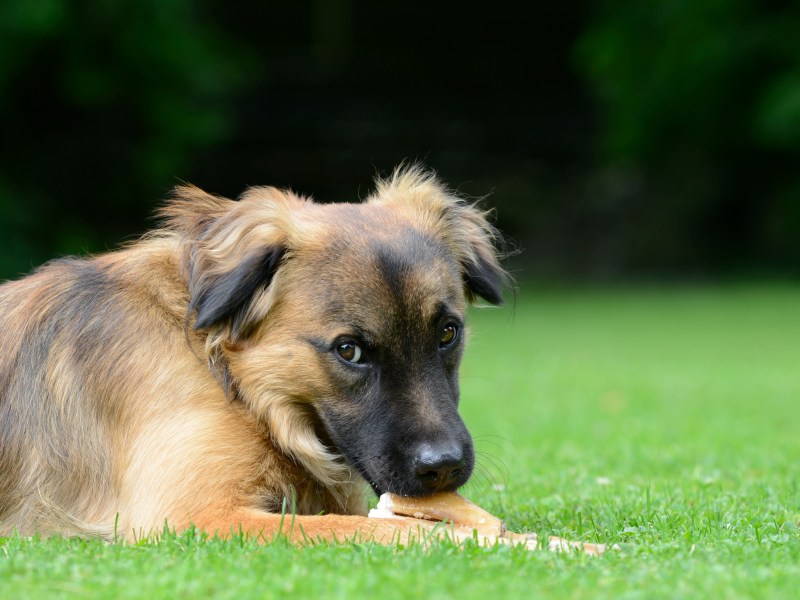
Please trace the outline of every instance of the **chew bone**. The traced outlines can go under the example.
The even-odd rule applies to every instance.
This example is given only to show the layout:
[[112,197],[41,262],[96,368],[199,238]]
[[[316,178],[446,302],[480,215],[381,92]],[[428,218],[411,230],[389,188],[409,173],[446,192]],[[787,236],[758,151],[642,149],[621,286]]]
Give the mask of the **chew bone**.
[[[397,516],[427,521],[446,521],[453,525],[453,533],[457,539],[470,539],[474,529],[484,543],[521,544],[532,550],[540,548],[536,534],[527,533],[515,533],[507,531],[502,521],[455,492],[448,492],[421,498],[402,497],[387,492],[381,496],[376,509],[370,511],[369,516],[373,518],[384,518]],[[549,537],[547,548],[552,551],[578,550],[593,555],[602,555],[605,550],[605,545],[572,542],[556,537]]]
[[381,496],[377,508],[395,515],[407,516],[430,521],[448,521],[457,526],[465,526],[475,530],[481,535],[502,536],[505,532],[504,522],[455,492],[436,494],[430,497],[420,498],[403,497],[388,493]]

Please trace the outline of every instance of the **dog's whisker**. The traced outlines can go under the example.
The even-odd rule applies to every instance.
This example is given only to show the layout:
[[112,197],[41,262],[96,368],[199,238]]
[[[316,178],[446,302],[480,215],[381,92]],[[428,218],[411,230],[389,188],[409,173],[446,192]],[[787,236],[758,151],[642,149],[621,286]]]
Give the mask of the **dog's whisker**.
[[483,434],[479,435],[472,435],[476,443],[487,444],[491,444],[495,446],[499,449],[506,450],[514,447],[515,443],[510,439],[500,435],[494,434]]
[[510,472],[506,464],[499,458],[485,451],[480,451],[475,453],[483,460],[489,463],[494,471],[496,471],[506,484],[510,476]]

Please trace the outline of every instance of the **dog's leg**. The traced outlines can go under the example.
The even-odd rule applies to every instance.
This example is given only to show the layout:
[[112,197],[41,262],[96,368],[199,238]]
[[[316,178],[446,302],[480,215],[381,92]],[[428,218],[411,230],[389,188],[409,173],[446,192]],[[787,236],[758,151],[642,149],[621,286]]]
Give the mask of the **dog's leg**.
[[[202,518],[192,521],[194,525],[209,534],[223,538],[242,533],[253,536],[260,541],[268,542],[281,536],[296,544],[307,545],[322,541],[335,542],[374,542],[386,545],[416,543],[425,544],[435,539],[449,539],[459,544],[471,539],[484,547],[499,544],[523,545],[530,550],[540,549],[536,534],[513,534],[502,537],[482,534],[447,523],[439,523],[407,517],[385,518],[370,518],[358,516],[330,515],[315,516],[297,515],[280,515],[251,511],[242,511],[238,513],[209,519]],[[581,551],[591,555],[602,555],[606,548],[602,545],[572,542],[551,536],[546,548],[552,551]]]
[[416,543],[424,544],[434,539],[448,539],[459,542],[471,539],[488,546],[497,543],[509,543],[510,540],[497,539],[493,536],[478,535],[458,529],[447,523],[439,523],[406,517],[388,518],[370,518],[359,516],[337,515],[281,515],[252,510],[245,510],[226,515],[198,516],[191,521],[193,525],[209,534],[223,538],[242,533],[267,542],[282,536],[294,544],[307,545],[321,541],[336,542],[374,542],[386,545]]

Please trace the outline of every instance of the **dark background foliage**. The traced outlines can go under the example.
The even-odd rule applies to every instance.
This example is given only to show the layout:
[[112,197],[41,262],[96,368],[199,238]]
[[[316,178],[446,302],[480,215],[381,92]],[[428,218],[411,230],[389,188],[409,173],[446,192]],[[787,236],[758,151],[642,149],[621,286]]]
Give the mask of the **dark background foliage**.
[[321,200],[355,200],[368,194],[373,176],[405,160],[423,160],[455,188],[497,207],[499,224],[522,248],[517,267],[538,276],[577,277],[796,275],[800,261],[800,6],[796,2],[755,0],[598,0],[580,3],[388,3],[329,0],[283,3],[207,0],[0,0],[0,276],[13,277],[54,256],[104,250],[153,226],[148,217],[177,181],[190,181],[213,192],[236,197],[248,184],[287,186]]

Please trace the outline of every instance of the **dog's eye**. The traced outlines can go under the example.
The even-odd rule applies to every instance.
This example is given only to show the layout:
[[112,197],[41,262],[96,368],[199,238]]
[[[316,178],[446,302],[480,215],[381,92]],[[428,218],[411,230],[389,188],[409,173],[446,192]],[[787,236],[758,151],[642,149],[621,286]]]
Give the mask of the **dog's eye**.
[[440,341],[440,348],[445,348],[450,345],[454,342],[458,334],[458,328],[452,324],[448,324],[444,326],[441,332]]
[[362,354],[361,348],[353,342],[343,342],[336,347],[336,351],[339,356],[347,362],[356,364],[361,362]]

